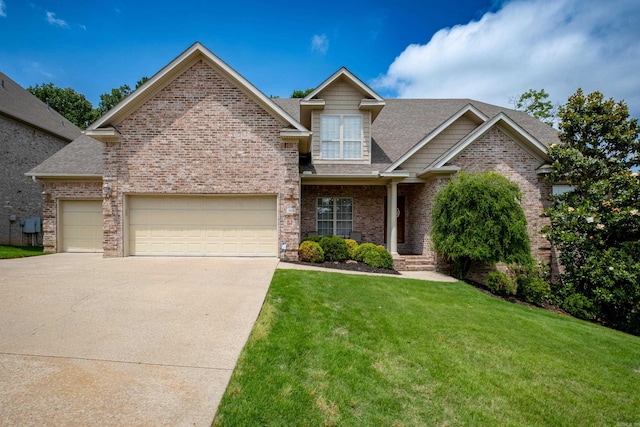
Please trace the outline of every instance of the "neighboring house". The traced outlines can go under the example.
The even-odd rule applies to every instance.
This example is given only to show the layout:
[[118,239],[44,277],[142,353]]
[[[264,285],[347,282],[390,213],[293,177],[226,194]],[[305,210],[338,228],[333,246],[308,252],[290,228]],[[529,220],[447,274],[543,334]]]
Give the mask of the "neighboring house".
[[23,235],[24,220],[31,218],[42,218],[42,189],[32,180],[24,174],[49,157],[81,134],[81,130],[61,115],[24,89],[0,71],[0,244],[26,245],[36,241],[41,242],[42,234]]
[[271,99],[197,42],[87,129],[85,135],[28,173],[42,183],[45,196],[45,246],[48,251],[104,251],[105,256],[154,255],[185,256],[278,256],[296,259],[299,239],[309,234],[335,234],[386,245],[402,267],[404,260],[396,254],[413,254],[433,258],[429,237],[432,201],[438,189],[460,169],[473,171],[496,170],[521,186],[534,255],[548,257],[549,245],[539,234],[544,221],[540,214],[551,190],[542,175],[547,169],[546,145],[558,141],[555,130],[526,114],[470,100],[384,99],[343,67],[303,99]]

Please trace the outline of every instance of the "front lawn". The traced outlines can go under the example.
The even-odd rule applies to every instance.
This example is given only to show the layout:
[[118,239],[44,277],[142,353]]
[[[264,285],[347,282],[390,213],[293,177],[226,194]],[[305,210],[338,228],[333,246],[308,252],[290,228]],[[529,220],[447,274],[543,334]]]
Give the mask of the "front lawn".
[[356,276],[322,272],[277,270],[259,318],[241,355],[214,421],[215,426],[284,425],[320,426],[514,425],[632,425],[640,422],[640,338],[544,310],[510,303],[491,297],[464,283],[439,283],[389,277]]
[[44,254],[43,247],[39,246],[12,246],[0,245],[0,259],[19,258],[24,257],[35,256]]

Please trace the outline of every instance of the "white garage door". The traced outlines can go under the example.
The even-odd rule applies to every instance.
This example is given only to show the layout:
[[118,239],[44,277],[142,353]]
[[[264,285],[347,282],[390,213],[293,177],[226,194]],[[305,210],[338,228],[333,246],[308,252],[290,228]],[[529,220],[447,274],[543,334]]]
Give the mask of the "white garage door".
[[172,256],[277,256],[278,250],[276,197],[216,197],[184,196],[150,197],[137,196],[129,198],[129,251],[131,255]]
[[59,229],[60,234],[61,250],[64,252],[103,252],[102,240],[103,234],[103,224],[102,201],[98,200],[66,200],[61,202],[59,220],[61,225]]

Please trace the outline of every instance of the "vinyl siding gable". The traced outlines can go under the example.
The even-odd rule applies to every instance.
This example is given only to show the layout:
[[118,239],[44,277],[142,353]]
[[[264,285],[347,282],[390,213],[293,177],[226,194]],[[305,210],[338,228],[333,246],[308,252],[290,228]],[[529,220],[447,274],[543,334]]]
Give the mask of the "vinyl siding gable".
[[[321,164],[335,163],[362,164],[369,164],[371,161],[370,151],[371,143],[371,115],[370,111],[362,110],[358,106],[365,95],[344,79],[339,79],[318,94],[318,98],[325,100],[325,105],[323,109],[312,111],[311,125],[313,134],[312,145],[312,158],[314,163]],[[346,160],[336,159],[321,159],[321,116],[326,114],[335,115],[362,115],[363,134],[362,159],[350,159]]]
[[479,126],[478,119],[472,118],[470,114],[465,114],[441,132],[403,163],[402,163],[398,169],[402,169],[414,174],[418,173],[422,171],[473,130]]

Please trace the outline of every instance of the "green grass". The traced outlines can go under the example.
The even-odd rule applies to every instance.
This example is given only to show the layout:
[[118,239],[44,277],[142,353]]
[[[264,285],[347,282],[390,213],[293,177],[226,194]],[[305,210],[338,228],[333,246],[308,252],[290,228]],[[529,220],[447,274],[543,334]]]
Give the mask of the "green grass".
[[43,247],[39,246],[12,246],[0,245],[0,259],[18,258],[25,257],[43,255]]
[[554,313],[493,298],[464,283],[438,283],[396,278],[361,276],[305,271],[277,270],[259,318],[237,364],[214,421],[215,426],[295,425],[300,426],[338,425],[343,426],[495,425],[611,426],[640,424],[640,338]]

